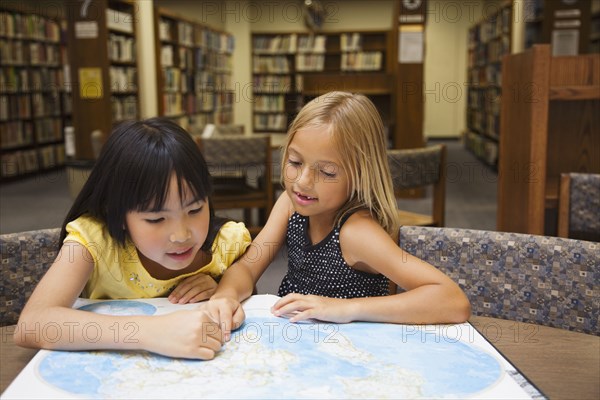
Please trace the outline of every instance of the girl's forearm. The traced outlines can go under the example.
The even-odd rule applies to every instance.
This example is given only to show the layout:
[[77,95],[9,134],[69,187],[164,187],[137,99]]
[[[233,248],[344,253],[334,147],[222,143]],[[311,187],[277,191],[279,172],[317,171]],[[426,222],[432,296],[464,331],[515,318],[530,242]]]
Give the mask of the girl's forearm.
[[241,301],[249,297],[252,293],[255,285],[254,278],[248,269],[242,265],[232,265],[225,273],[221,279],[215,293],[210,299],[229,298]]
[[356,321],[364,321],[398,323],[415,324],[458,323],[465,322],[470,316],[470,305],[465,295],[458,288],[435,285],[426,285],[398,294],[388,296],[350,299],[348,305],[352,313],[352,319]]
[[21,316],[15,330],[13,337],[16,344],[24,347],[63,350],[122,349],[132,350],[143,349],[142,333],[147,330],[145,317],[137,316],[116,316],[104,315],[62,307],[52,307],[39,312],[29,311]]

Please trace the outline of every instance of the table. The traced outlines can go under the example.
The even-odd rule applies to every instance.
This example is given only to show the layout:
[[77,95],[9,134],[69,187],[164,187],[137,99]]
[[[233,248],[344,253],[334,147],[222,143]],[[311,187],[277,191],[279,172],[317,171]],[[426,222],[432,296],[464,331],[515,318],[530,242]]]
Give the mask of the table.
[[[470,321],[473,326],[547,396],[552,399],[600,399],[600,337],[537,325],[484,317],[472,317]],[[31,359],[36,354],[36,350],[21,348],[13,344],[12,335],[13,327],[1,327],[2,338],[0,352],[0,390],[3,392],[9,384]]]

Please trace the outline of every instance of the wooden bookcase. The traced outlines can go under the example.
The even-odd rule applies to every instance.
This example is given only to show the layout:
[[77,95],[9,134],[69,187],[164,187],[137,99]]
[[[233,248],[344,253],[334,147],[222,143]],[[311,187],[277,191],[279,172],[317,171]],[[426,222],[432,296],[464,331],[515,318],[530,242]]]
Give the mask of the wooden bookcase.
[[156,51],[157,57],[159,114],[174,119],[183,127],[193,132],[201,131],[206,124],[231,124],[233,120],[233,111],[234,91],[232,79],[232,54],[234,47],[234,37],[225,32],[215,30],[162,8],[156,8],[155,13]]
[[[253,49],[252,53],[254,114],[253,127],[254,132],[285,134],[290,123],[302,106],[309,100],[321,94],[334,90],[345,90],[369,95],[379,107],[385,122],[392,123],[390,76],[387,71],[389,41],[387,31],[356,31],[352,32],[290,33],[253,33],[252,38]],[[388,101],[379,100],[384,98]]]
[[91,3],[84,14],[80,2],[68,2],[64,4],[68,15],[68,46],[71,63],[71,81],[73,85],[73,124],[75,135],[75,153],[73,161],[94,160],[95,156],[94,144],[92,142],[92,132],[97,131],[101,132],[101,145],[112,131],[114,125],[122,120],[139,118],[139,103],[138,88],[136,30],[135,26],[138,19],[138,10],[135,2],[126,0],[99,0]]
[[556,235],[557,204],[560,174],[568,172],[600,173],[600,120],[597,113],[600,108],[600,54],[574,56],[552,57],[549,45],[534,45],[531,49],[519,54],[504,57],[502,72],[503,78],[502,89],[503,93],[500,143],[497,230],[537,234]]
[[139,119],[139,110],[137,52],[135,25],[137,20],[135,16],[136,12],[134,3],[114,1],[110,0],[108,4],[107,14],[109,71],[110,77],[111,111],[113,124],[126,120]]
[[504,3],[497,11],[469,29],[468,44],[468,67],[467,74],[468,80],[467,117],[467,130],[465,134],[465,142],[466,148],[491,167],[496,168],[499,153],[500,119],[501,90],[502,80],[501,66],[503,56],[511,53],[512,3]]
[[4,8],[0,5],[0,152],[1,162],[0,175],[3,181],[20,178],[30,174],[50,170],[64,165],[65,157],[63,134],[63,128],[69,121],[71,111],[69,91],[65,87],[65,72],[68,68],[64,37],[65,21],[55,16],[51,18],[38,13]]
[[600,52],[600,0],[561,1],[557,0],[525,0],[525,48],[529,48],[535,44],[551,44],[551,51],[553,56],[566,55],[574,55]]

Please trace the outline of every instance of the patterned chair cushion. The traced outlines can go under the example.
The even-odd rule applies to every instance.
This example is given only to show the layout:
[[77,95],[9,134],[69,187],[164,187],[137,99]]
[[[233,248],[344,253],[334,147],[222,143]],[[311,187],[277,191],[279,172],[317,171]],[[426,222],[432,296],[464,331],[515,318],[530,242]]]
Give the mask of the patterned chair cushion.
[[406,251],[434,265],[460,285],[470,300],[473,314],[538,324],[592,334],[600,335],[598,320],[600,305],[600,244],[578,240],[522,234],[449,228],[415,227],[403,226],[400,233],[400,246]]
[[0,235],[1,263],[0,277],[1,281],[0,292],[0,326],[16,324],[21,311],[38,282],[56,258],[60,231],[59,228],[32,231]]
[[569,173],[571,182],[570,187],[569,206],[569,231],[581,233],[600,234],[600,174],[576,173]]

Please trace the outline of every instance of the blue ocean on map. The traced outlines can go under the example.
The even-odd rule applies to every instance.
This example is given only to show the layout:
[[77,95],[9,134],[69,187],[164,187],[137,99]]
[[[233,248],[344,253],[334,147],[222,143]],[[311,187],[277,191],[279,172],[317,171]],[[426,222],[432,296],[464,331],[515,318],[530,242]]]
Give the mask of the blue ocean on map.
[[[498,360],[492,355],[469,343],[469,338],[456,339],[456,335],[445,335],[444,329],[430,330],[401,325],[365,323],[339,324],[321,323],[291,323],[283,318],[250,316],[213,361],[201,361],[169,358],[145,352],[52,352],[39,362],[38,372],[45,382],[77,397],[92,398],[301,398],[461,398],[474,396],[498,382],[504,372]],[[139,302],[121,302],[119,310],[137,314],[151,311]]]

